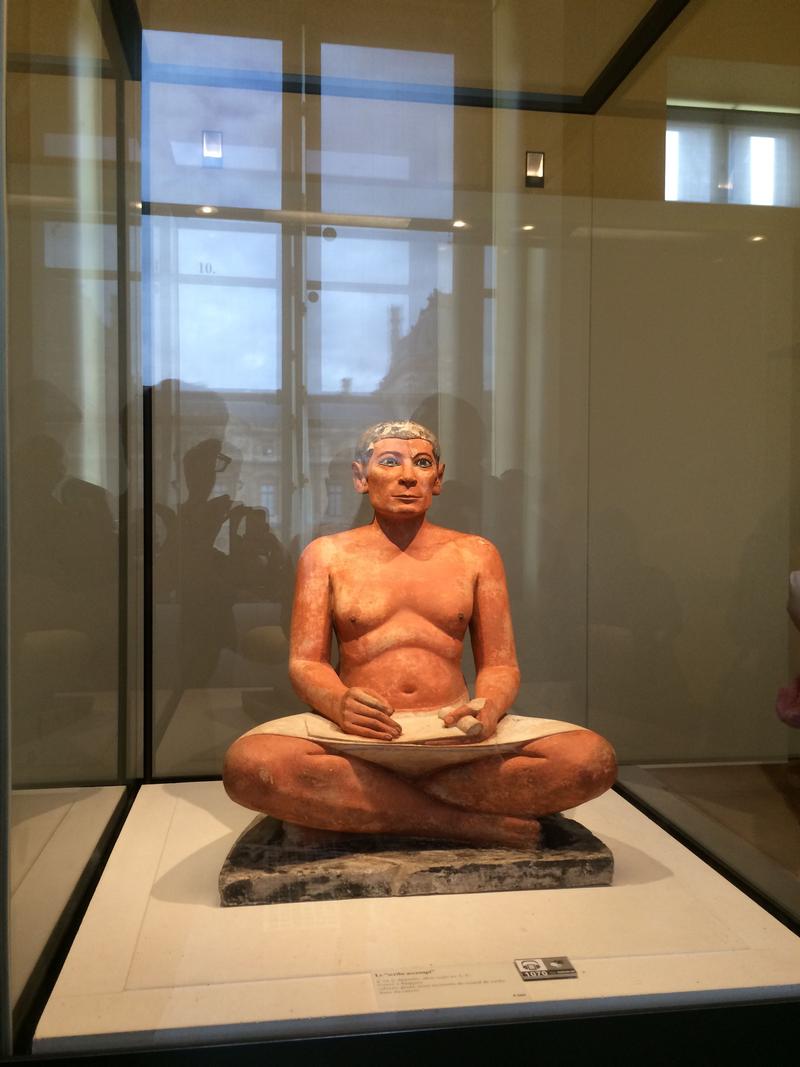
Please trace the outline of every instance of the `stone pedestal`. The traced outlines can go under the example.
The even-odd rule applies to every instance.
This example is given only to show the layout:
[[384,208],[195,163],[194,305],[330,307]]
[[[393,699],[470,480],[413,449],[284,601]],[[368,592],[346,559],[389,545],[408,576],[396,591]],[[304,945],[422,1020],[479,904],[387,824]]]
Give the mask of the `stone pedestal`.
[[355,898],[565,888],[610,885],[613,875],[613,857],[609,849],[583,825],[558,814],[542,818],[542,838],[538,848],[531,852],[501,848],[479,848],[458,843],[375,835],[361,835],[305,830],[286,826],[268,816],[257,819],[236,841],[221,870],[219,881],[221,905],[230,906]]

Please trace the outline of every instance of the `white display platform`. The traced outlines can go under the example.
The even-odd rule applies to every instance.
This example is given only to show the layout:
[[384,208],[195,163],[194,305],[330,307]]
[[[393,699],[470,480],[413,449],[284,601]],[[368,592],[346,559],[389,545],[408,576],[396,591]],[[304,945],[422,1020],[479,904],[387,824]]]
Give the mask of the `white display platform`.
[[[36,1032],[36,1052],[144,1047],[564,1016],[779,999],[800,994],[800,940],[619,796],[611,793],[571,813],[599,835],[614,851],[617,873],[612,887],[283,904],[222,909],[218,904],[216,877],[231,843],[253,816],[228,800],[219,782],[146,785],[139,793]],[[523,982],[514,960],[567,955],[577,969],[578,978]]]

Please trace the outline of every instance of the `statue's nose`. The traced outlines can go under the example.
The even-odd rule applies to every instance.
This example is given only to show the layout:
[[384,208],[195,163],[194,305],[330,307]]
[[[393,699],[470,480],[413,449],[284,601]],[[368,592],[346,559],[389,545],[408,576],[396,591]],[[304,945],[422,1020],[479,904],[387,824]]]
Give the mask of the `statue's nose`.
[[403,471],[399,480],[401,484],[407,487],[411,487],[415,485],[417,481],[413,468],[414,467],[406,467]]

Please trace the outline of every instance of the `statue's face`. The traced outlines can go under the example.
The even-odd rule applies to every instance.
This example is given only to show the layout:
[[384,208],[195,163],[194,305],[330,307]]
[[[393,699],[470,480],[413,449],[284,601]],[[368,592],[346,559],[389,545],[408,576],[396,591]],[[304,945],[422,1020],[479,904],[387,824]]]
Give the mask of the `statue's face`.
[[376,442],[367,464],[353,462],[354,485],[358,492],[369,494],[370,502],[376,513],[396,516],[424,514],[431,505],[432,497],[440,493],[445,464],[437,464],[431,444],[421,439],[386,438]]

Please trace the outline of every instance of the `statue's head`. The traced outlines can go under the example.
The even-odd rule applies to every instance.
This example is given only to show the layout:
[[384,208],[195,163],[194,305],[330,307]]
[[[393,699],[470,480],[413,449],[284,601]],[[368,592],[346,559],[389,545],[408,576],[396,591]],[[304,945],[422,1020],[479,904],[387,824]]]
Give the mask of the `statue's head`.
[[431,430],[410,419],[378,423],[365,430],[359,437],[352,466],[354,484],[357,491],[363,494],[369,494],[370,502],[377,513],[397,515],[422,515],[430,506],[433,496],[440,493],[444,471],[437,437]]
[[425,426],[411,420],[399,420],[395,421],[380,422],[369,427],[360,435],[355,450],[355,461],[362,463],[368,463],[371,453],[376,442],[388,438],[394,438],[402,440],[411,440],[415,439],[424,440],[431,444],[434,457],[438,463],[440,459],[440,448],[437,436]]

